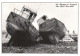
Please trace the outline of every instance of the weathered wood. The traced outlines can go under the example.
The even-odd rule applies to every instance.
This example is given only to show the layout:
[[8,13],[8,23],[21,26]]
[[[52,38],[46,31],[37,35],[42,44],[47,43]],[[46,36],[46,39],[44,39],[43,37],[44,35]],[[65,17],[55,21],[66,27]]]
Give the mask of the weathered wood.
[[[42,37],[44,41],[45,42],[49,43],[53,43],[56,42],[54,43],[59,42],[59,39],[63,38],[65,36],[66,32],[66,28],[64,24],[58,20],[54,18],[53,18],[49,20],[47,20],[39,26],[39,32]],[[52,38],[54,39],[51,39]]]
[[27,45],[32,44],[36,42],[38,37],[37,37],[39,34],[38,30],[36,30],[36,28],[28,21],[30,20],[28,20],[13,12],[11,12],[7,19],[7,27],[6,28],[8,33],[12,36],[10,41],[9,42],[9,46],[12,42],[12,45],[19,45],[17,46],[23,45]]

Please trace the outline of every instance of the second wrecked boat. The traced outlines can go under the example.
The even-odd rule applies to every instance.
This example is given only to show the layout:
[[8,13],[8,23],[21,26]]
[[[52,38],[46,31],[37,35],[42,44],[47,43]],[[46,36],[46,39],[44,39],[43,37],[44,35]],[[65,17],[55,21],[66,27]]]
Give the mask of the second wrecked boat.
[[48,19],[47,20],[47,16],[45,15],[43,16],[37,21],[39,26],[39,33],[41,36],[43,40],[43,42],[48,43],[55,44],[59,42],[59,40],[63,38],[66,34],[66,28],[64,24],[60,21],[54,18]]

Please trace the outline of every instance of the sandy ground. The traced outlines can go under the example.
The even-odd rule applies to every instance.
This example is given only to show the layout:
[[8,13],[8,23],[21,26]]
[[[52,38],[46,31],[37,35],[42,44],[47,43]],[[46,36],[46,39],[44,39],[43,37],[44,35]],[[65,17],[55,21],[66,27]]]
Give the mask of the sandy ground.
[[52,54],[56,53],[60,53],[61,54],[65,53],[74,54],[72,53],[77,54],[78,52],[77,51],[78,49],[77,42],[66,42],[58,43],[57,45],[49,44],[40,44],[42,43],[31,46],[23,47],[15,47],[13,46],[7,47],[7,44],[10,38],[10,36],[7,37],[9,38],[5,38],[5,33],[2,37],[2,53],[54,53]]

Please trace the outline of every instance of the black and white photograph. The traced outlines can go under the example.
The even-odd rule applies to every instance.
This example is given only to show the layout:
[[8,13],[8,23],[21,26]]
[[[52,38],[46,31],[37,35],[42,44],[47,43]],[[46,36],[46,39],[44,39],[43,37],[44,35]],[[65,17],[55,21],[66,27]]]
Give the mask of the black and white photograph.
[[20,2],[21,3],[17,2],[2,2],[1,7],[2,11],[1,16],[2,17],[1,20],[2,20],[1,23],[2,24],[1,29],[2,27],[1,32],[2,34],[1,39],[2,49],[2,53],[27,53],[25,54],[29,53],[44,54],[42,53],[47,54],[45,53],[50,54],[78,54],[78,31],[79,31],[78,29],[79,25],[78,27],[79,21],[78,23],[79,19],[79,4],[76,2],[22,2],[24,3]]

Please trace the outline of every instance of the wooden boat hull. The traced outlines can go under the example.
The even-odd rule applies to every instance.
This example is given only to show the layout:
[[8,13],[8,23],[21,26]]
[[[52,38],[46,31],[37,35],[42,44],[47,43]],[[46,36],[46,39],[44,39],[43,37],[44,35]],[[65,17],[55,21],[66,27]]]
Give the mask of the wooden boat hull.
[[49,20],[47,20],[39,26],[39,32],[42,37],[44,41],[44,42],[49,43],[53,43],[54,44],[59,42],[59,40],[63,38],[66,34],[66,28],[64,24],[58,20],[54,18],[53,18]]
[[7,32],[11,35],[11,40],[9,42],[9,46],[11,41],[12,43],[12,45],[29,45],[34,43],[37,42],[37,37],[38,39],[37,35],[38,37],[39,33],[34,26],[32,26],[31,22],[30,24],[28,20],[24,18],[13,12],[11,12],[7,19],[7,24],[6,28]]

